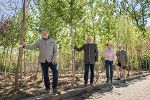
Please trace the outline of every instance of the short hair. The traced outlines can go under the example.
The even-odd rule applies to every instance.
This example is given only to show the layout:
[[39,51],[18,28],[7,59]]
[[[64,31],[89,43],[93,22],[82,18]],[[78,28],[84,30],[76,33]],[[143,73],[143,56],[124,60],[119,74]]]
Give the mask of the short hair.
[[94,37],[90,34],[86,37],[90,37],[92,38]]
[[118,48],[122,48],[123,47],[120,43],[118,46]]
[[88,36],[93,36],[90,34],[88,34]]
[[44,31],[48,32],[48,30],[47,29],[43,29],[42,32]]
[[111,45],[112,47],[112,44],[111,43],[107,43],[106,46]]

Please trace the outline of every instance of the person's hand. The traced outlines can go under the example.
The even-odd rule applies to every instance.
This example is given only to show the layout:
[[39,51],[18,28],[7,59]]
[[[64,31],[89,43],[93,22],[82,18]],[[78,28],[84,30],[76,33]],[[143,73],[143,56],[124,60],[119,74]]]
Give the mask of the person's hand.
[[52,60],[52,63],[53,65],[58,63],[57,62],[56,60]]
[[22,45],[23,48],[25,46],[25,42],[22,42],[21,46]]
[[73,50],[75,46],[75,44],[72,44],[71,47]]
[[95,63],[96,67],[98,64],[97,60]]
[[113,61],[113,65],[115,65],[115,61]]
[[19,46],[19,47],[23,47],[24,49],[25,45],[25,42],[22,42]]

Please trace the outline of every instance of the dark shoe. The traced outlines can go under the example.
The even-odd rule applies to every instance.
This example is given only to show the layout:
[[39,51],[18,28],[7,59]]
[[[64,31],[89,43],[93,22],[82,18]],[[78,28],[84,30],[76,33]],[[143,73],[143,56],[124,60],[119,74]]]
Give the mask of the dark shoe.
[[112,80],[110,82],[112,85]]
[[106,83],[109,83],[109,80],[106,80]]
[[93,83],[90,83],[90,86],[94,86]]
[[84,87],[87,87],[89,85],[86,83],[84,83]]
[[115,80],[121,80],[119,77]]
[[46,89],[45,92],[47,94],[49,94],[50,90],[51,89]]
[[53,93],[56,94],[61,94],[61,91],[58,90],[58,88],[54,88],[56,89],[53,89]]
[[126,80],[123,80],[123,83],[126,83]]

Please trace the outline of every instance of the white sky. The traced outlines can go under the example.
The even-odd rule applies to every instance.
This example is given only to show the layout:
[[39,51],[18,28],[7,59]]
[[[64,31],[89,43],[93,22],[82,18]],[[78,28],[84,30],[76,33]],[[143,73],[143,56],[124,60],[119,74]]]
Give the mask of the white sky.
[[[2,17],[4,17],[8,18],[8,16],[13,16],[15,13],[16,12],[22,7],[22,0],[0,0],[0,15],[0,19],[1,21]],[[150,26],[150,17],[147,19],[148,23],[147,21],[147,26]],[[17,5],[17,9],[16,10],[12,10],[9,8],[13,8],[16,7]],[[10,4],[10,1],[14,3]],[[3,6],[4,4],[5,6],[6,7]],[[1,16],[1,15],[5,15],[3,16]],[[33,0],[31,0],[31,1],[32,1]],[[15,6],[15,4],[16,4],[16,5]],[[6,9],[7,9],[7,10],[6,11]]]

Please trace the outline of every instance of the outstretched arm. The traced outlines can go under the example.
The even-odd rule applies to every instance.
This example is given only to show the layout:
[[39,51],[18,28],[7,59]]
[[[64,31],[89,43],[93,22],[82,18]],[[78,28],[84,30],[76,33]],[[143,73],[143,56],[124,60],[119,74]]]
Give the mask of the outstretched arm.
[[85,44],[83,44],[79,49],[75,44],[74,48],[76,51],[80,51],[84,50],[84,48]]
[[28,49],[34,49],[39,47],[39,41],[36,41],[34,44],[30,45],[23,44],[23,48]]

